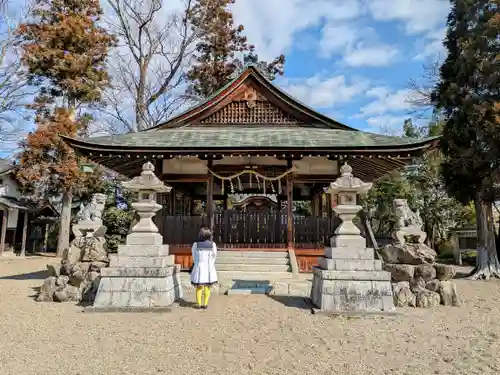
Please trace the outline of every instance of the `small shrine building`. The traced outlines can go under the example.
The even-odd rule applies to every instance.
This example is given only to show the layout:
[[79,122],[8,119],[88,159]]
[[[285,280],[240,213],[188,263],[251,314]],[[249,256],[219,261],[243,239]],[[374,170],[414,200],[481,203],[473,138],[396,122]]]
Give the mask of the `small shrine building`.
[[[155,166],[155,174],[174,189],[160,198],[163,209],[154,217],[166,244],[170,245],[171,253],[176,254],[176,261],[186,267],[190,265],[190,247],[202,225],[211,227],[219,248],[270,251],[294,249],[300,268],[304,270],[310,269],[333,233],[338,219],[331,214],[334,203],[323,189],[339,176],[339,167],[347,161],[352,167],[354,176],[370,182],[390,171],[404,166],[436,144],[437,138],[418,140],[362,132],[327,117],[301,103],[270,82],[257,68],[249,66],[237,77],[205,101],[154,128],[139,132],[105,137],[64,139],[78,152],[97,163],[129,177],[140,175],[142,164],[149,159]],[[234,205],[230,197],[236,194],[259,194],[273,198],[254,199]],[[297,200],[310,202],[310,213],[293,213]],[[241,209],[251,200],[259,209]]]

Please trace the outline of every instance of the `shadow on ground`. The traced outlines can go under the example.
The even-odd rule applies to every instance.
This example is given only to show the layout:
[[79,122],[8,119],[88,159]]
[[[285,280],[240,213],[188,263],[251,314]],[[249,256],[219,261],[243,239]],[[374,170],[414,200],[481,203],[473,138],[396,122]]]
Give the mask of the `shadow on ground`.
[[38,271],[34,272],[15,275],[6,276],[0,277],[0,280],[45,280],[49,275],[46,270],[41,270],[43,271]]
[[188,301],[182,298],[176,301],[180,307],[189,308],[197,309],[198,308],[196,302],[190,301]]
[[40,292],[41,288],[40,286],[36,287],[31,287],[31,290],[35,293],[27,297],[31,298],[36,301],[36,299],[38,296]]
[[300,309],[309,310],[310,310],[310,306],[307,303],[304,297],[294,296],[283,296],[269,295],[268,297],[275,301],[280,303],[287,307],[291,307]]

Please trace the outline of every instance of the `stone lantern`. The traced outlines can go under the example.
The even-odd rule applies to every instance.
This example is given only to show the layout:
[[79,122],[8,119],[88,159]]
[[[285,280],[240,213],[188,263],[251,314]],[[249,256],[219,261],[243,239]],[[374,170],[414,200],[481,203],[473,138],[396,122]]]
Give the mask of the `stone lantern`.
[[131,205],[139,216],[138,222],[132,227],[124,245],[119,245],[117,254],[110,254],[110,267],[101,269],[101,279],[96,297],[92,308],[99,311],[130,310],[144,311],[167,308],[175,301],[182,297],[182,287],[180,277],[180,266],[174,264],[174,257],[169,254],[169,246],[163,244],[163,239],[152,219],[161,206],[156,201],[156,194],[170,192],[171,188],[166,186],[154,173],[154,166],[148,162],[143,165],[141,175],[122,185],[126,188],[138,193],[138,200]]
[[341,176],[327,187],[324,192],[337,195],[339,203],[334,209],[342,221],[331,239],[331,246],[325,248],[324,256],[319,259],[318,267],[313,267],[313,280],[311,292],[311,300],[320,310],[331,312],[354,312],[361,311],[368,312],[393,311],[394,307],[390,273],[382,270],[382,262],[374,258],[374,250],[366,247],[366,240],[362,237],[358,228],[354,225],[353,220],[356,215],[362,208],[357,202],[358,195],[366,194],[372,187],[372,183],[366,183],[352,175],[352,169],[346,162],[340,170]]
[[172,188],[165,185],[154,173],[154,167],[152,163],[148,162],[143,165],[143,170],[140,176],[135,177],[130,181],[121,184],[130,191],[138,193],[138,201],[131,204],[139,217],[139,221],[132,227],[131,232],[127,237],[127,244],[132,245],[161,245],[163,242],[162,236],[158,233],[158,229],[152,220],[156,213],[162,206],[157,203],[157,193],[169,193]]
[[360,235],[360,231],[353,221],[356,215],[363,207],[357,204],[357,199],[359,195],[367,194],[372,187],[372,183],[366,183],[352,175],[352,167],[345,162],[340,169],[341,176],[324,189],[325,193],[336,195],[338,204],[333,210],[334,210],[342,221],[331,240],[331,247],[365,246],[365,239]]

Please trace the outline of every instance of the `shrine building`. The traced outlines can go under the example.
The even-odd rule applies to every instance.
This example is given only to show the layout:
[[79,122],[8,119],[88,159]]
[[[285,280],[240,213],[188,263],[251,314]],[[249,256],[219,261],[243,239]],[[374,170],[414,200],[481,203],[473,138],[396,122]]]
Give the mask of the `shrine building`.
[[308,271],[322,253],[339,222],[331,210],[336,201],[324,193],[324,188],[339,176],[339,169],[345,161],[352,167],[354,175],[369,183],[390,171],[403,167],[437,143],[437,138],[422,140],[374,134],[357,130],[323,115],[296,100],[268,80],[257,68],[249,66],[237,77],[205,101],[153,128],[136,133],[90,138],[64,138],[78,153],[99,164],[129,177],[138,176],[145,161],[151,161],[155,166],[155,174],[174,189],[161,197],[159,203],[163,206],[154,219],[176,259],[184,267],[189,267],[191,246],[201,226],[211,226],[218,249],[230,251],[293,252],[297,267],[302,271]]

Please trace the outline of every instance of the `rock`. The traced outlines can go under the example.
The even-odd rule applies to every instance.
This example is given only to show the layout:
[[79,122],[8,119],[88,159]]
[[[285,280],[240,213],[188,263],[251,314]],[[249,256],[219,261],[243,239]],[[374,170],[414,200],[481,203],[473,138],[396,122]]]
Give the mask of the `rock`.
[[82,258],[83,261],[96,262],[108,262],[108,257],[107,252],[104,245],[104,239],[96,238],[90,238],[86,244],[84,254]]
[[36,301],[53,301],[53,296],[56,291],[57,291],[58,287],[56,284],[57,279],[55,276],[51,276],[46,279],[40,289],[39,295],[37,296]]
[[413,280],[415,270],[415,266],[411,265],[401,264],[391,264],[385,263],[383,267],[384,270],[391,273],[391,277],[394,282],[409,281]]
[[88,272],[87,278],[84,283],[82,283],[81,293],[82,297],[82,301],[90,303],[94,301],[99,286],[100,280],[100,274],[94,271]]
[[90,263],[84,262],[79,262],[74,265],[71,274],[72,277],[77,279],[84,280],[89,270]]
[[437,279],[432,279],[434,280],[427,281],[425,288],[434,292],[438,292],[440,287],[440,281]]
[[421,277],[425,282],[432,280],[436,278],[436,271],[433,265],[427,264],[424,264],[416,266],[415,271],[415,277]]
[[53,276],[56,277],[60,276],[61,266],[60,264],[54,265],[48,264],[46,265],[49,275],[49,276]]
[[65,302],[69,301],[78,302],[81,300],[81,296],[80,291],[77,287],[71,285],[67,285],[64,289],[59,290],[54,293],[54,301],[59,302]]
[[63,260],[61,261],[60,274],[63,275],[69,276],[71,275],[74,264],[69,263],[69,260]]
[[403,245],[398,244],[385,246],[379,249],[378,253],[380,257],[385,263],[398,264],[406,264],[415,265],[433,263],[437,255],[437,254],[434,250],[422,243],[408,243]]
[[92,281],[97,280],[100,276],[100,274],[98,272],[94,271],[90,271],[87,276],[87,280]]
[[431,308],[439,305],[440,303],[440,297],[439,293],[434,292],[427,289],[420,289],[416,294],[416,306],[422,308]]
[[439,264],[434,264],[434,267],[436,271],[436,278],[442,281],[450,280],[454,278],[456,274],[456,270],[455,266],[451,265]]
[[93,262],[91,263],[90,264],[89,271],[91,271],[100,272],[100,269],[108,266],[108,263],[106,262]]
[[410,288],[413,293],[417,293],[422,290],[425,289],[426,289],[426,282],[422,277],[418,276],[419,277],[415,277],[409,284],[410,284]]
[[69,301],[69,297],[67,293],[63,290],[59,290],[54,293],[53,300],[57,302],[65,302]]
[[409,282],[405,281],[394,283],[392,285],[393,291],[394,303],[396,307],[406,307],[408,306],[415,307],[416,303],[416,299],[415,295],[411,292]]
[[440,301],[443,305],[448,306],[458,306],[460,305],[456,288],[456,284],[451,281],[441,281],[439,289]]
[[64,251],[63,255],[62,260],[65,261],[70,264],[74,264],[80,261],[81,261],[83,252],[82,249],[82,244],[84,240],[84,239],[80,237],[76,237],[71,243],[69,248]]
[[59,288],[60,289],[64,288],[67,284],[69,280],[69,277],[65,275],[60,275],[62,276],[57,277],[56,282],[56,284]]

